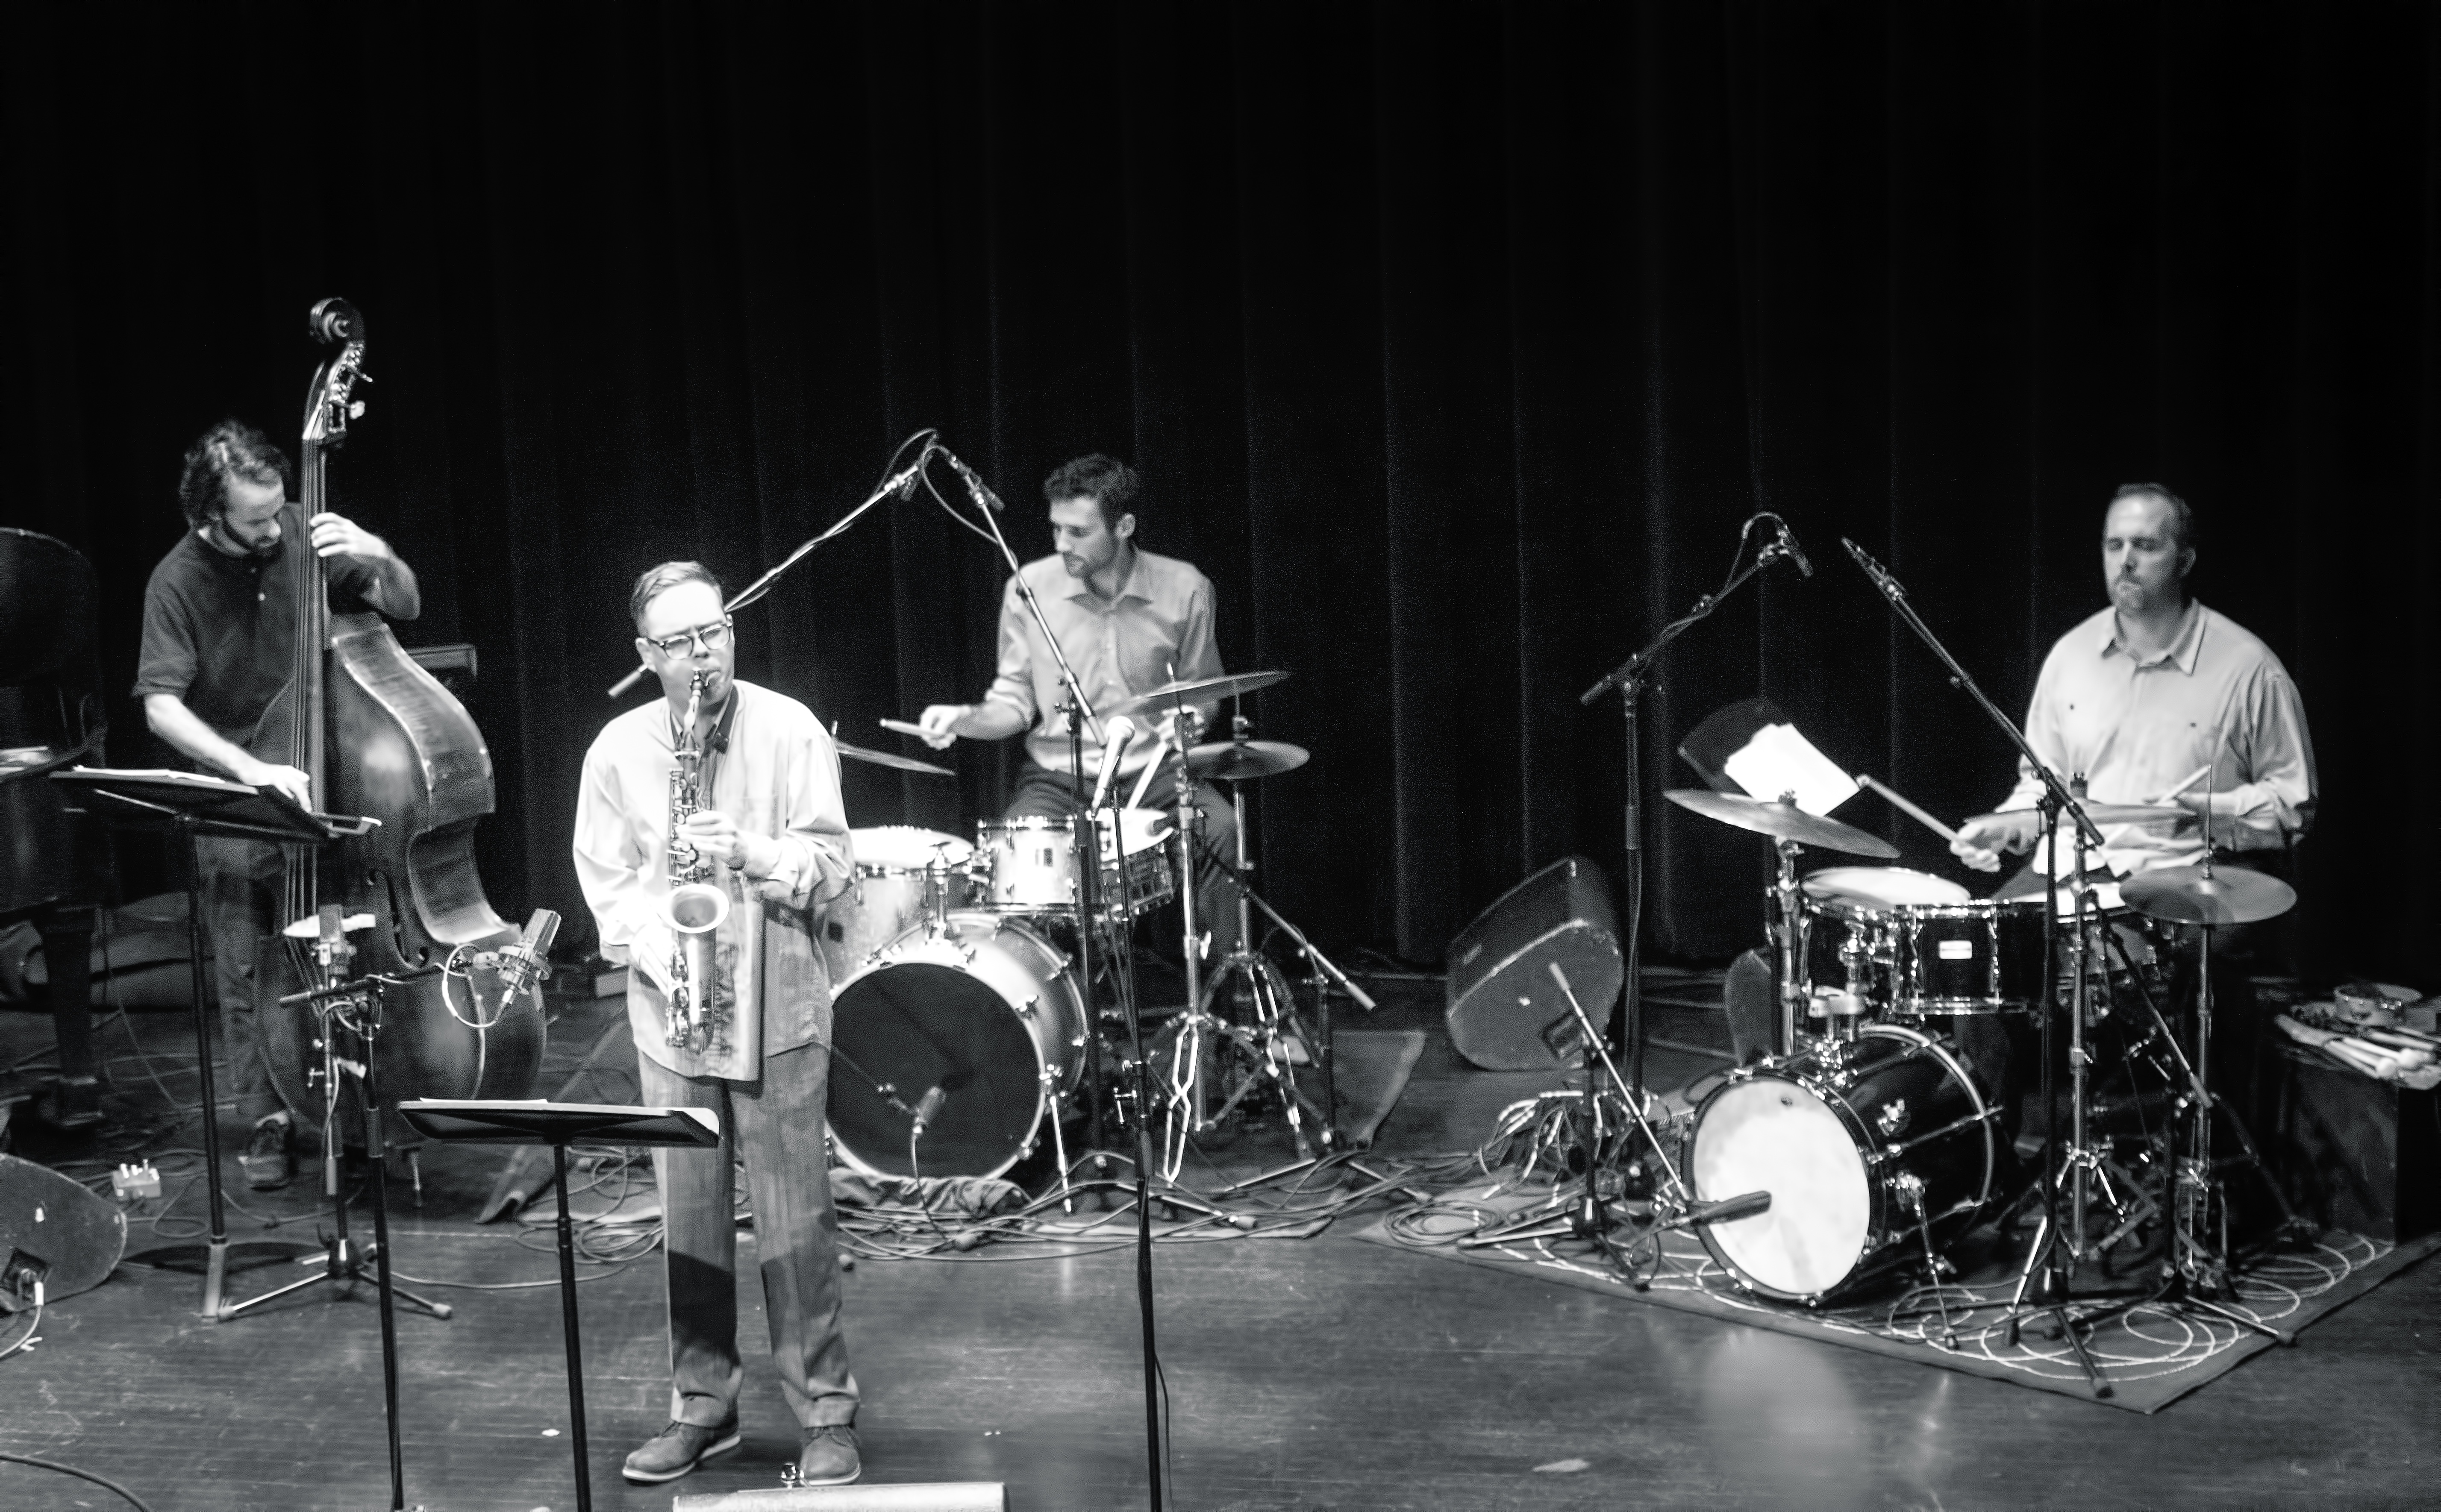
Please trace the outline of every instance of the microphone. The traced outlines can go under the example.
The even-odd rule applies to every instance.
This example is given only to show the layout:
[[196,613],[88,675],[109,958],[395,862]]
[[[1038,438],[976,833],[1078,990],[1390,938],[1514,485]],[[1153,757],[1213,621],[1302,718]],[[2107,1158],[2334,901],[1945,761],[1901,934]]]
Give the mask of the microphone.
[[1815,571],[1799,544],[1792,531],[1785,521],[1774,515],[1774,519],[1777,526],[1780,545],[1799,567],[1804,577],[1810,579],[1815,575]]
[[920,1097],[913,1115],[913,1127],[914,1136],[919,1139],[938,1117],[946,1102],[947,1093],[941,1085],[933,1085]]
[[1763,1214],[1772,1206],[1772,1195],[1767,1191],[1758,1191],[1712,1202],[1697,1204],[1660,1227],[1673,1228],[1727,1222]]
[[941,446],[938,450],[966,484],[970,495],[977,504],[997,513],[1004,513],[1006,507],[998,496],[967,464],[947,446]]
[[1136,731],[1133,722],[1124,715],[1112,717],[1106,723],[1101,763],[1090,808],[1095,810],[1102,809],[1125,747],[1131,741]]
[[560,914],[547,909],[536,909],[531,916],[519,940],[497,952],[505,997],[515,997],[551,977],[548,956],[561,922]]

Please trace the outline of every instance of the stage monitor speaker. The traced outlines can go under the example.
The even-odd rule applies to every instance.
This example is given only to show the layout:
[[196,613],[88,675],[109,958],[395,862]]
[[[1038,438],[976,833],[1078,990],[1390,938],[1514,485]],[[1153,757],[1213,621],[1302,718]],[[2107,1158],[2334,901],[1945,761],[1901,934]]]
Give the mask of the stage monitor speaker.
[[999,1483],[942,1483],[897,1485],[857,1485],[823,1487],[791,1487],[736,1492],[680,1495],[674,1499],[671,1512],[1007,1512],[1005,1486]]
[[1562,1064],[1562,1050],[1581,1042],[1568,1004],[1546,967],[1558,963],[1596,1028],[1604,1028],[1624,979],[1624,964],[1613,896],[1605,873],[1585,857],[1572,856],[1551,864],[1511,889],[1456,935],[1448,951],[1446,1023],[1454,1046],[1471,1064],[1495,1071],[1549,1070]]
[[56,1171],[11,1156],[0,1155],[0,1313],[31,1305],[34,1282],[41,1281],[46,1301],[54,1301],[97,1287],[111,1274],[125,1249],[127,1226],[123,1209]]

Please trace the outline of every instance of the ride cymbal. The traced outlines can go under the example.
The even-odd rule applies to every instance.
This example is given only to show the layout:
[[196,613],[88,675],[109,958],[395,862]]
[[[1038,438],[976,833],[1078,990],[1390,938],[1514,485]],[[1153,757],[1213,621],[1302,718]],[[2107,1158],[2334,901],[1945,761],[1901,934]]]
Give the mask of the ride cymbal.
[[2120,884],[2121,896],[2128,906],[2152,918],[2167,922],[2223,926],[2261,922],[2287,912],[2297,901],[2294,889],[2277,878],[2241,867],[2193,866],[2158,870],[2128,878]]
[[1105,717],[1135,712],[1176,702],[1204,702],[1236,696],[1274,685],[1291,675],[1283,671],[1269,671],[1170,682],[1130,698],[1101,711]]
[[1701,789],[1666,789],[1663,797],[1695,813],[1747,831],[1822,849],[1895,860],[1900,853],[1887,842],[1837,820],[1805,812],[1792,804]]
[[1281,774],[1305,765],[1311,759],[1309,750],[1288,743],[1251,740],[1209,743],[1192,747],[1186,761],[1188,770],[1198,778],[1215,781],[1241,781]]

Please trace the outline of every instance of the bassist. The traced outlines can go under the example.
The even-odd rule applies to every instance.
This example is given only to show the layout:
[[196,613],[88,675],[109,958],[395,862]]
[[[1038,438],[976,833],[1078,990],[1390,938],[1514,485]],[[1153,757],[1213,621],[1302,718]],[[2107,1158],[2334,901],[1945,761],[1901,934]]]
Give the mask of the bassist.
[[[288,457],[260,430],[230,419],[206,432],[186,453],[178,495],[189,531],[154,569],[147,589],[136,693],[154,733],[200,766],[244,783],[278,787],[305,807],[316,807],[305,772],[247,749],[262,716],[292,676],[295,656],[294,578],[301,564],[293,541],[305,538],[325,563],[334,613],[375,610],[395,620],[414,620],[421,608],[415,574],[382,539],[335,513],[316,513],[309,522],[288,495],[294,476]],[[282,1186],[294,1172],[294,1136],[260,1047],[256,1017],[255,940],[281,930],[283,856],[279,846],[248,840],[204,838],[197,843],[228,1075],[240,1114],[255,1125],[239,1160],[251,1187]]]

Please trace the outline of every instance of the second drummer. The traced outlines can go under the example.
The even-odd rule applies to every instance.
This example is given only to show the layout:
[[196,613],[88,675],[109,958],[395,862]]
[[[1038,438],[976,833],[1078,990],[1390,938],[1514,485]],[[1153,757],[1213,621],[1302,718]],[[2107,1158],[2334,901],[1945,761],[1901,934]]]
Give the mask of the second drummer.
[[[1219,676],[1222,671],[1214,634],[1214,591],[1206,577],[1190,563],[1143,550],[1135,544],[1143,513],[1135,470],[1116,459],[1093,453],[1062,464],[1043,483],[1056,553],[1025,564],[1021,571],[1094,710],[1102,711],[1168,681]],[[998,673],[983,698],[974,704],[928,706],[919,718],[929,745],[945,749],[959,736],[994,741],[1025,732],[1027,752],[1004,818],[1065,818],[1080,808],[1079,792],[1098,772],[1102,747],[1089,726],[1082,738],[1083,777],[1071,769],[1071,737],[1059,668],[1012,579],[1004,593],[998,626]],[[1226,871],[1214,861],[1198,868],[1199,929],[1207,960],[1227,952],[1236,941],[1236,890]],[[1117,784],[1122,793],[1133,792],[1148,764],[1161,763],[1144,801],[1159,807],[1174,801],[1176,757],[1149,736],[1139,736],[1123,750]],[[1198,783],[1193,794],[1203,819],[1202,854],[1209,858],[1230,854],[1235,833],[1231,805],[1210,783]],[[1157,729],[1166,739],[1170,722],[1166,715]]]

